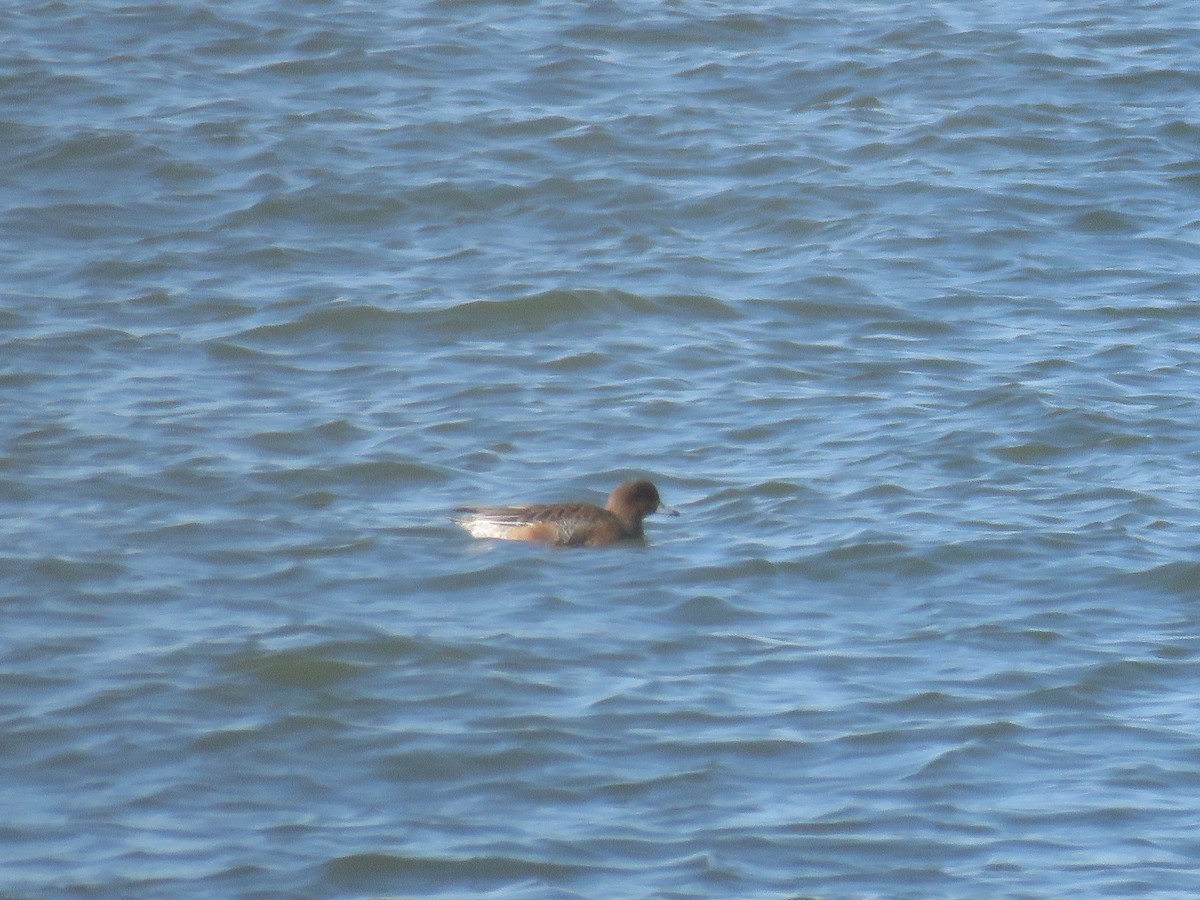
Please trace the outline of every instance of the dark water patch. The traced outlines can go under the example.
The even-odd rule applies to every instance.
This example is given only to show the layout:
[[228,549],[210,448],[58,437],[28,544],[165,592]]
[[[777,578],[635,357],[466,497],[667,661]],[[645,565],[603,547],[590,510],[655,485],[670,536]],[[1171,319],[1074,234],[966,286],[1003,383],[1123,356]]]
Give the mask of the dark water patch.
[[273,352],[228,341],[214,340],[206,342],[204,346],[207,353],[216,361],[236,363],[247,362],[273,362],[279,357]]
[[850,572],[888,573],[894,576],[915,577],[927,577],[939,573],[939,567],[922,554],[909,548],[905,543],[882,536],[876,537],[865,535],[853,541],[809,556],[804,560],[805,569],[815,578],[835,579]]
[[321,309],[292,312],[280,308],[276,317],[287,315],[289,320],[258,325],[211,344],[211,351],[225,358],[261,347],[290,347],[332,340],[352,340],[375,344],[390,334],[399,342],[410,338],[414,332],[455,337],[456,341],[483,336],[519,335],[523,337],[547,330],[589,323],[615,327],[628,320],[665,319],[724,321],[738,317],[732,306],[718,299],[700,295],[668,295],[653,297],[609,291],[576,290],[547,292],[501,300],[473,300],[420,311],[392,310],[376,305],[337,303]]
[[[336,303],[326,308],[293,312],[288,320],[254,326],[229,337],[239,344],[245,343],[283,347],[293,346],[298,342],[310,342],[333,338],[366,340],[395,330],[413,318],[412,314],[393,312],[375,305],[365,304]],[[278,314],[281,318],[286,311],[280,310]]]
[[56,139],[46,151],[27,157],[23,169],[38,173],[71,172],[77,175],[90,170],[94,176],[108,177],[111,171],[125,169],[139,173],[150,161],[153,165],[163,160],[160,150],[147,146],[134,135],[128,133],[89,130],[76,133],[68,137]]
[[[431,576],[424,580],[428,587],[436,589],[456,589],[475,588],[505,583],[520,570],[518,561],[503,559],[468,570],[448,574]],[[470,539],[463,537],[464,542]]]
[[1027,709],[1035,709],[1044,714],[1056,711],[1067,714],[1081,714],[1103,708],[1094,692],[1083,689],[1077,684],[1063,684],[1063,685],[1039,687],[1029,691],[1019,698],[1019,702]]
[[1149,96],[1145,98],[1146,102],[1162,103],[1166,97],[1186,96],[1200,88],[1200,74],[1188,69],[1171,69],[1145,68],[1139,71],[1107,75],[1101,79],[1105,86],[1113,89],[1118,92],[1148,92]]
[[1140,230],[1140,224],[1131,217],[1112,210],[1101,209],[1091,211],[1080,215],[1073,219],[1071,223],[1072,227],[1082,232],[1094,234],[1108,234],[1131,233]]
[[732,582],[748,582],[752,579],[773,578],[782,573],[795,573],[799,565],[777,562],[767,558],[762,553],[762,547],[748,547],[749,552],[733,552],[728,561],[700,563],[678,576],[680,583],[693,585]]
[[487,855],[457,857],[419,856],[400,855],[384,852],[364,852],[335,859],[324,865],[322,878],[317,884],[321,890],[382,892],[467,890],[471,892],[540,887],[566,883],[606,871],[608,867],[555,862],[531,857]]
[[[1151,588],[1185,596],[1193,596],[1200,587],[1200,561],[1172,561],[1127,576],[1122,580],[1130,582],[1134,585],[1143,585]],[[1196,555],[1200,559],[1200,549]]]
[[[279,486],[296,486],[332,490],[339,486],[353,485],[358,487],[369,486],[384,490],[395,490],[402,486],[439,484],[447,479],[447,473],[431,466],[397,460],[381,459],[342,463],[321,468],[304,467],[296,468],[276,468],[256,473],[255,477],[268,484]],[[273,448],[271,452],[278,452],[279,448]]]
[[1171,176],[1169,180],[1171,184],[1181,189],[1196,192],[1200,192],[1200,172],[1191,172],[1183,174]]
[[916,319],[908,312],[904,319],[889,321],[868,321],[863,324],[860,331],[861,338],[878,340],[890,338],[911,339],[930,339],[954,333],[958,330],[951,324],[935,319]]
[[360,664],[340,659],[330,653],[331,648],[310,647],[264,654],[256,654],[232,660],[227,664],[230,671],[244,673],[264,683],[274,686],[307,690],[327,688],[349,679],[361,676],[366,668]]
[[1096,311],[1099,316],[1115,320],[1146,320],[1177,321],[1190,322],[1200,316],[1200,312],[1192,302],[1165,303],[1144,298],[1133,304],[1103,304],[1097,307]]
[[46,241],[57,240],[69,242],[108,242],[114,239],[137,239],[145,236],[144,213],[150,211],[131,212],[130,206],[110,203],[82,203],[63,202],[47,206],[13,206],[5,212],[5,228],[25,233],[36,232]]
[[404,199],[356,192],[340,194],[323,189],[305,189],[263,198],[247,209],[226,216],[223,226],[233,229],[260,228],[295,224],[352,226],[354,230],[370,231],[374,228],[398,222],[408,208]]
[[563,325],[589,322],[617,324],[623,321],[637,321],[650,317],[685,317],[690,320],[725,321],[739,316],[732,306],[716,298],[700,295],[683,295],[655,297],[611,291],[576,290],[572,291],[552,291],[505,300],[476,300],[450,307],[440,317],[440,328],[458,334],[501,334],[514,332],[524,334]]
[[1106,662],[1095,667],[1080,678],[1078,684],[1079,690],[1112,696],[1116,694],[1135,693],[1158,694],[1162,685],[1172,683],[1176,674],[1183,674],[1197,667],[1190,662],[1167,660],[1126,659],[1117,661]]
[[904,318],[905,314],[873,298],[865,287],[842,276],[823,276],[806,278],[802,294],[794,298],[775,301],[755,301],[754,305],[763,307],[770,313],[769,321],[776,321],[778,315],[782,314],[792,318],[837,324],[857,324],[870,319],[887,322],[897,318]]
[[1025,647],[1039,648],[1064,640],[1063,631],[1013,623],[992,622],[975,626],[968,630],[966,637],[973,642],[978,641],[988,644],[996,644],[1014,649]]
[[[276,244],[231,252],[227,258],[227,262],[255,270],[267,269],[285,272],[300,266],[307,261],[315,261],[316,255],[310,251],[304,250],[297,247]],[[182,259],[177,254],[174,259]]]
[[607,354],[592,350],[571,353],[551,360],[544,364],[548,369],[564,372],[589,371],[601,370],[607,365],[609,358]]
[[749,618],[754,618],[755,614],[732,602],[727,599],[709,596],[698,596],[690,599],[669,611],[669,619],[685,624],[702,626],[733,623],[743,621]]
[[80,278],[94,282],[107,283],[135,280],[178,270],[186,265],[187,258],[183,253],[170,252],[154,253],[138,259],[128,257],[118,258],[99,259],[77,268],[76,272]]
[[390,754],[380,765],[380,774],[383,779],[407,785],[415,780],[439,783],[453,782],[455,774],[468,769],[478,781],[476,789],[480,789],[483,781],[493,781],[497,779],[516,779],[520,790],[521,782],[530,772],[543,771],[572,760],[577,755],[564,747],[528,746],[528,736],[524,736],[524,746],[508,746],[508,736],[496,733],[489,749],[478,748],[461,748],[452,756],[448,756],[444,749],[415,750]]
[[1038,466],[1045,465],[1069,453],[1069,448],[1054,444],[1036,440],[1018,443],[996,448],[991,451],[995,456],[1007,462],[1029,466]]
[[865,487],[842,498],[846,502],[850,503],[867,502],[879,502],[895,508],[911,506],[916,496],[914,492],[898,484],[885,482]]
[[329,491],[319,490],[300,495],[294,498],[294,502],[298,505],[305,508],[316,510],[324,509],[333,505],[338,501],[338,497],[333,493]]
[[359,442],[366,438],[369,432],[344,419],[340,419],[305,428],[298,431],[276,431],[264,432],[250,436],[249,441],[255,448],[264,452],[286,456],[300,456],[332,447],[338,447]]
[[34,572],[51,583],[75,585],[99,582],[109,582],[121,577],[128,570],[120,563],[105,559],[85,559],[56,556],[50,556],[30,561]]
[[457,333],[478,333],[513,332],[526,333],[530,330],[541,330],[564,323],[576,323],[611,316],[622,308],[622,300],[611,294],[591,291],[553,291],[540,294],[499,301],[479,300],[457,305],[447,311],[443,320],[444,327]]
[[533,189],[529,185],[494,181],[478,181],[469,183],[441,180],[410,189],[395,201],[396,205],[394,212],[397,217],[409,205],[430,209],[442,210],[445,215],[479,215],[498,216],[519,214],[529,200]]

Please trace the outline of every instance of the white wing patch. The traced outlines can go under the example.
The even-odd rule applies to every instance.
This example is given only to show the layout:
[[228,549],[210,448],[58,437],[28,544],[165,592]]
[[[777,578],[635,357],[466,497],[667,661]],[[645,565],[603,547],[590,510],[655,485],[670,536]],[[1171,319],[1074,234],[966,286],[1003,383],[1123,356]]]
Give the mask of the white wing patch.
[[461,511],[466,514],[454,518],[453,521],[463,528],[474,538],[510,539],[511,530],[532,524],[522,508],[512,508],[496,507],[494,508],[465,508]]

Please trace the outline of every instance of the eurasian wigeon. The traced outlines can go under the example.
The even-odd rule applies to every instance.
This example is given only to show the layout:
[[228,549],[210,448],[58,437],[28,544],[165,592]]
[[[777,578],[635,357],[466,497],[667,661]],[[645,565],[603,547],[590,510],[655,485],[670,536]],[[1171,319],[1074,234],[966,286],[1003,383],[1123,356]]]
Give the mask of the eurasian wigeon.
[[640,539],[644,536],[642,521],[647,515],[658,512],[677,517],[678,511],[663,506],[657,488],[647,479],[623,483],[612,491],[604,508],[585,502],[491,507],[481,506],[459,507],[453,521],[475,537],[538,542],[558,546],[606,546],[619,541]]

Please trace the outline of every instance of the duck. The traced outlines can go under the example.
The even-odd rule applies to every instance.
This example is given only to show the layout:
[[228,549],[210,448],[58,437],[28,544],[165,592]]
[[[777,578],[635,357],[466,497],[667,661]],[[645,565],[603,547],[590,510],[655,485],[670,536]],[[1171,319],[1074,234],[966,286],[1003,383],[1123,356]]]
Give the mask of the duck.
[[644,539],[643,519],[654,512],[677,517],[678,511],[665,506],[655,485],[648,480],[640,479],[621,484],[611,492],[604,507],[588,502],[573,502],[500,506],[459,506],[452,520],[475,538],[525,541],[560,547],[598,547]]

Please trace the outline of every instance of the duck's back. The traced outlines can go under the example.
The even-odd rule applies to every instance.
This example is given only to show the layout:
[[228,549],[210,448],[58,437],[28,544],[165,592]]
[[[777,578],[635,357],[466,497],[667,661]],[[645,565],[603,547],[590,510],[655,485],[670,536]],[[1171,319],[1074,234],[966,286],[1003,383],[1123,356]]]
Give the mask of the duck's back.
[[454,520],[476,538],[537,541],[562,546],[597,545],[635,536],[616,515],[594,504],[578,502],[572,503],[490,507],[463,507],[458,510],[464,514]]

